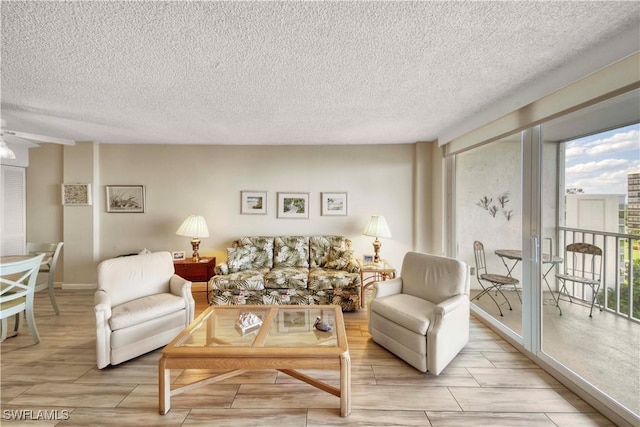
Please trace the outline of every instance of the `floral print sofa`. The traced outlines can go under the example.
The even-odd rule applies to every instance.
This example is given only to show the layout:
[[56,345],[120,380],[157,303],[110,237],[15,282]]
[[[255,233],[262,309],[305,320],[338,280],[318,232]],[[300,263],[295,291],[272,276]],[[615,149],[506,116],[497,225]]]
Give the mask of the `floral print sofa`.
[[361,277],[359,264],[354,258],[350,240],[342,236],[250,236],[241,238],[233,242],[232,247],[227,249],[227,262],[216,265],[216,275],[208,282],[208,301],[214,305],[272,304],[333,304],[340,305],[343,311],[353,311],[360,306]]

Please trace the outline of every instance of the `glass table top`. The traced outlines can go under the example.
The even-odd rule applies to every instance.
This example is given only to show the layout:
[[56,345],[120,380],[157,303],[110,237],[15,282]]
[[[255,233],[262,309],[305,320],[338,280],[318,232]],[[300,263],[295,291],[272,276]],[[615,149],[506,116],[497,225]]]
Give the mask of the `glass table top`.
[[[238,347],[288,347],[292,348],[311,347],[338,347],[339,331],[344,331],[342,315],[338,306],[210,306],[173,342],[173,348]],[[243,329],[239,323],[240,316],[247,313],[253,313],[262,323]],[[319,323],[330,326],[329,330],[322,330],[314,326],[319,317]]]

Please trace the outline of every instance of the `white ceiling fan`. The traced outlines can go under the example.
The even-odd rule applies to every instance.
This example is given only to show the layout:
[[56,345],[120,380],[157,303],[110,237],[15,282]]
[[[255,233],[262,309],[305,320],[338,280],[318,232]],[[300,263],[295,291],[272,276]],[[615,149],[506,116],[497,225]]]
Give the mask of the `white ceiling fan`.
[[66,145],[75,145],[75,141],[73,140],[41,135],[6,129],[6,122],[3,118],[1,121],[0,136],[0,157],[3,159],[15,159],[15,154],[7,145],[6,143],[31,147],[38,147],[40,143],[52,143]]
[[37,146],[37,142],[44,143],[53,143],[65,145],[75,145],[75,141],[73,140],[41,135],[18,131],[11,130],[6,128],[6,121],[2,118],[0,133],[6,142],[20,144],[22,139],[28,144],[26,145],[33,144],[30,146]]

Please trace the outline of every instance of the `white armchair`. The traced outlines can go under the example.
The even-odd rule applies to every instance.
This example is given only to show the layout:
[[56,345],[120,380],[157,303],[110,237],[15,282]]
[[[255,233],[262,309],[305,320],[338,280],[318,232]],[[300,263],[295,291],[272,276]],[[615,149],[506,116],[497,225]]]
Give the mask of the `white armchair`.
[[420,371],[438,375],[468,342],[470,309],[469,296],[469,268],[465,263],[454,259],[415,252],[408,252],[404,257],[400,276],[394,279],[376,283],[374,299],[370,302],[369,330],[374,341],[387,349]]
[[193,321],[195,304],[191,292],[191,283],[175,274],[172,256],[168,251],[148,254],[115,258],[102,261],[98,267],[98,289],[95,293],[96,339],[97,365],[100,370],[110,364],[115,365],[166,345]]

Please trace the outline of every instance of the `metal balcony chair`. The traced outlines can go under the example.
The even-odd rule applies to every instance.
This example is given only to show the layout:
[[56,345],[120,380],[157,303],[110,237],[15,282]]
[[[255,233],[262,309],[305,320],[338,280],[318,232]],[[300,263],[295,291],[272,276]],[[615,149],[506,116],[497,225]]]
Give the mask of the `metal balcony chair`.
[[600,311],[602,311],[602,306],[599,300],[598,294],[601,284],[602,258],[602,249],[597,246],[587,243],[572,243],[567,246],[564,267],[564,273],[556,274],[556,278],[561,282],[560,294],[567,297],[572,304],[573,300],[566,286],[566,282],[578,283],[582,285],[582,296],[586,302],[584,287],[589,286],[592,292],[589,317],[592,317],[592,310],[597,300]]
[[503,287],[512,287],[516,292],[520,298],[518,286],[519,280],[509,276],[491,273],[487,272],[487,267],[484,249],[484,245],[479,241],[474,241],[474,251],[476,266],[476,277],[483,290],[471,300],[478,299],[486,294],[493,300],[497,307],[501,316],[503,316],[501,306],[490,292],[495,290],[495,295],[500,294],[504,299],[511,311],[512,306],[502,290]]
[[[27,243],[27,253],[33,255],[40,254],[44,254],[44,261],[39,270],[38,280],[35,287],[35,292],[47,289],[51,303],[56,314],[60,313],[55,297],[55,291],[54,284],[55,274],[61,250],[63,246],[64,242],[60,242],[56,243]],[[46,274],[46,280],[40,280],[40,274]]]

